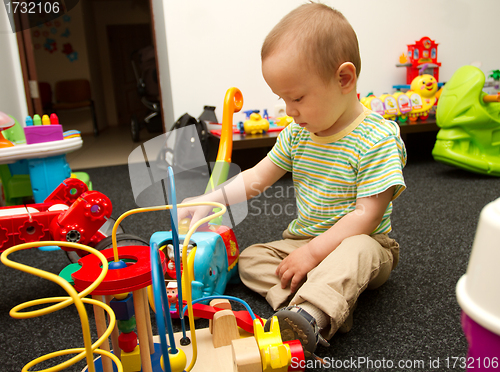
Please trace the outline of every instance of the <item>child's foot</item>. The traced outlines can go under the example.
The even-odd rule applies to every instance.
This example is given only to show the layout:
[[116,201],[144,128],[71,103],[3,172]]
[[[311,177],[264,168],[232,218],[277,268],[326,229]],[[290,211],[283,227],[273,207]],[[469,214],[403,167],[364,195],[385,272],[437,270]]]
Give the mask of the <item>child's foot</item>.
[[[313,317],[303,309],[297,306],[288,306],[276,312],[273,316],[277,317],[280,328],[281,337],[283,341],[299,340],[301,342],[304,352],[304,356],[307,358],[311,358],[319,342],[329,345],[328,344],[319,333],[319,327],[317,326],[316,319]],[[268,320],[264,327],[265,332],[270,330],[270,320]]]

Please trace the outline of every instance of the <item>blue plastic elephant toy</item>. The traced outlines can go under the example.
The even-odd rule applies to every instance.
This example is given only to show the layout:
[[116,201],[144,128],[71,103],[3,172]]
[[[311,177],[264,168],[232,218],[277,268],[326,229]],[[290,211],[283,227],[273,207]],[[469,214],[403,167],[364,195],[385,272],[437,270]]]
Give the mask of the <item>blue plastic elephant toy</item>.
[[[212,232],[196,232],[191,237],[191,244],[196,246],[196,253],[194,263],[194,280],[192,283],[192,300],[214,295],[222,295],[226,288],[227,283],[233,279],[237,279],[238,272],[237,265],[237,260],[239,253],[238,249],[234,247],[235,243],[230,240],[226,242],[219,233]],[[156,243],[160,247],[165,245],[172,244],[172,232],[157,232],[153,234],[150,240],[151,245]],[[175,272],[171,268],[166,272],[170,275]],[[181,242],[185,238],[181,234],[180,238]]]

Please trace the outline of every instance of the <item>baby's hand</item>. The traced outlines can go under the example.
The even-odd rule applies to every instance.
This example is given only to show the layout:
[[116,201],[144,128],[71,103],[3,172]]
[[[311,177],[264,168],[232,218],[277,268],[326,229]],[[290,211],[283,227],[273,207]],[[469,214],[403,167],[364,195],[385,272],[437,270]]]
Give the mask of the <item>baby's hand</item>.
[[292,293],[296,291],[303,281],[308,273],[320,263],[312,256],[307,244],[297,249],[284,259],[278,266],[276,270],[276,274],[281,280],[281,285],[283,289],[287,287],[290,282],[290,289]]
[[[210,214],[211,214],[214,207],[209,205],[200,205],[198,206],[194,206],[179,208],[177,213],[178,215],[179,227],[186,222],[182,221],[186,219],[191,219],[189,226],[189,228],[193,226],[196,222]],[[188,198],[183,200],[181,204],[190,203],[195,203],[199,201],[201,202],[200,197],[195,197],[193,198]]]

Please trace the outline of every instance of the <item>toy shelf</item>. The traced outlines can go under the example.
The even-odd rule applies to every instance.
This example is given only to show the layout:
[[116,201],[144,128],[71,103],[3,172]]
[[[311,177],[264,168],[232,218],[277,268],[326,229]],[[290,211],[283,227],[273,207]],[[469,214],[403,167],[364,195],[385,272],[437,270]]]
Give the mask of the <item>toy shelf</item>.
[[[238,133],[233,133],[233,162],[239,165],[242,170],[250,168],[263,158],[274,144],[280,132],[269,132],[271,133],[248,135],[242,135]],[[424,121],[418,121],[414,124],[405,124],[400,126],[401,137],[405,142],[408,134],[426,132],[437,132],[439,128],[436,123],[436,118],[431,118]],[[216,155],[216,151],[219,145],[220,136],[211,132],[209,138],[210,143],[209,147],[210,151],[209,157],[209,161],[215,161]]]
[[418,121],[414,124],[410,124],[406,123],[405,125],[400,125],[400,130],[402,135],[407,135],[405,134],[411,133],[426,132],[437,131],[440,129],[437,125],[435,117],[424,121]]
[[[233,133],[233,150],[250,149],[265,147],[269,147],[273,146],[280,132],[269,132],[271,133],[248,135],[242,135],[238,133]],[[435,118],[431,118],[424,121],[418,121],[414,124],[399,124],[401,129],[401,134],[404,135],[412,133],[438,131],[439,127],[437,126]],[[220,134],[210,132],[210,138],[214,148],[218,148],[218,143],[220,139]]]

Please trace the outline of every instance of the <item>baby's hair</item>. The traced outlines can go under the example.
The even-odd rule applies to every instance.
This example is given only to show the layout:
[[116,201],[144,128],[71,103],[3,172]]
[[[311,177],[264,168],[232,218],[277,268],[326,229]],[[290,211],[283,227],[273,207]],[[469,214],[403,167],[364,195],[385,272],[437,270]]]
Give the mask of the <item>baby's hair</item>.
[[357,37],[352,27],[345,17],[338,11],[324,4],[312,2],[300,6],[289,13],[273,28],[264,41],[261,51],[262,60],[281,48],[287,48],[290,54],[300,53],[305,57],[305,61],[315,70],[323,81],[329,82],[341,64],[345,62],[351,62],[356,68],[356,73],[359,77],[361,62]]

